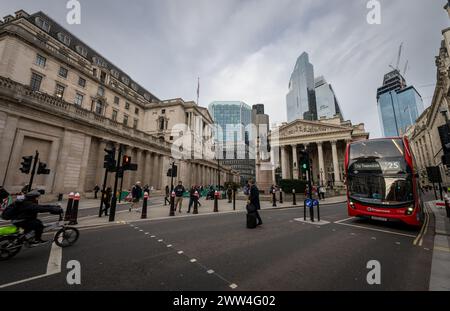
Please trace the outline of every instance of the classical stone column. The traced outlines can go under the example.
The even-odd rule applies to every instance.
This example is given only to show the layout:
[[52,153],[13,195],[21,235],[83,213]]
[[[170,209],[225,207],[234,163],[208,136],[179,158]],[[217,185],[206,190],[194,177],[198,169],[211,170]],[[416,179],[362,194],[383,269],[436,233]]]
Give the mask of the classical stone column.
[[144,166],[142,160],[142,149],[137,148],[136,151],[136,162],[138,166],[138,170],[135,173],[135,177],[136,181],[140,181],[142,186],[146,185],[142,178],[144,170]]
[[299,177],[298,163],[297,152],[297,147],[296,145],[292,145],[292,154],[293,158],[292,165],[293,179],[298,179]]
[[340,185],[341,183],[341,181],[339,169],[339,163],[338,159],[337,146],[336,147],[337,141],[331,141],[332,149],[333,167],[334,170],[335,184]]
[[[9,116],[7,116],[3,133],[0,138],[1,138],[0,159],[0,179],[1,184],[6,186],[6,173],[8,169],[8,163],[13,149],[16,131],[17,130],[18,118]],[[17,172],[10,172],[10,174],[14,174]]]
[[157,189],[161,189],[162,179],[162,175],[160,167],[160,155],[155,153],[153,153],[153,167],[152,165],[153,173],[152,171],[153,179],[153,183],[155,188]]
[[[123,186],[123,190],[127,191],[127,190],[131,189],[131,184],[132,180],[130,175],[130,171],[124,171],[123,176],[123,180],[122,184]],[[125,145],[123,145],[122,150],[123,150],[122,154],[123,156],[126,155],[130,156],[129,152],[130,154],[131,149],[129,146]],[[123,159],[124,158],[120,159],[121,165],[123,165],[122,161]]]
[[288,159],[287,155],[286,146],[280,146],[281,152],[280,160],[281,164],[282,175],[282,179],[289,179],[288,166]]
[[147,150],[146,152],[145,150],[144,161],[144,174],[143,179],[144,185],[148,183],[151,189],[152,185],[155,189],[156,188],[154,184],[152,184],[152,180],[151,167],[152,165],[151,152]]
[[321,142],[317,142],[318,151],[319,167],[320,182],[324,185],[326,185],[327,181],[326,178],[326,174],[324,165],[323,148],[323,143]]
[[104,158],[105,154],[106,154],[104,150],[107,146],[107,142],[104,140],[100,140],[99,142],[97,154],[96,176],[96,185],[97,183],[101,189],[103,183],[105,171],[104,167]]
[[82,157],[80,170],[78,191],[84,192],[89,189],[85,189],[86,177],[87,168],[89,157],[90,150],[91,146],[91,136],[86,135],[85,137]]

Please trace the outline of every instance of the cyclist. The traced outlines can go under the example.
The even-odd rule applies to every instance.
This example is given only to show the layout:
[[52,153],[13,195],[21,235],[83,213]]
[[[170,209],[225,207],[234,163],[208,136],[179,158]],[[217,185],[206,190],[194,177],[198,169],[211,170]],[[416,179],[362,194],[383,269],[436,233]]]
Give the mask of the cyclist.
[[17,200],[12,204],[7,217],[15,223],[13,224],[24,229],[24,233],[27,234],[34,231],[34,240],[29,242],[32,244],[36,244],[45,243],[46,241],[42,240],[42,236],[44,225],[37,217],[39,213],[61,214],[63,211],[60,204],[56,205],[46,205],[38,204],[38,199],[41,194],[38,190],[34,190],[27,193],[23,196],[19,196]]

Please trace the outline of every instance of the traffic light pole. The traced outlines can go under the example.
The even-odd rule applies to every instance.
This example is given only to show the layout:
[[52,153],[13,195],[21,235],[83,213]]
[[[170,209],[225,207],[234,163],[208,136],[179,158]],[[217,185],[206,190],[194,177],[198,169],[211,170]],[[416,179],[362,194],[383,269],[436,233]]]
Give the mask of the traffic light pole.
[[37,150],[34,157],[34,160],[33,167],[32,167],[30,179],[28,187],[28,192],[30,192],[32,188],[32,185],[34,177],[36,170],[37,163],[39,159],[39,153]]
[[172,162],[171,167],[171,193],[174,189],[174,186],[173,181],[174,175],[173,177],[174,173],[174,166],[175,162]]
[[103,184],[102,186],[101,199],[99,210],[99,217],[102,217],[103,208],[105,192],[106,188],[108,172],[108,170],[109,169],[105,168],[105,172]]
[[114,221],[115,217],[117,198],[118,176],[121,165],[122,149],[122,145],[120,145],[119,148],[117,163],[116,168],[114,186],[113,195],[111,203],[111,207],[109,217],[109,222],[110,222]]

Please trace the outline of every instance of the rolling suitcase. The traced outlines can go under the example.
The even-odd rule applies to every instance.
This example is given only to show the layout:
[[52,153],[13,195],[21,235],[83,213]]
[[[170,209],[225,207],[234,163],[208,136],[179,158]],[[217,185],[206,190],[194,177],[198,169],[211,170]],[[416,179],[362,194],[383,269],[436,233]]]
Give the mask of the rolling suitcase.
[[247,228],[252,229],[256,228],[257,224],[257,218],[255,214],[256,213],[247,213]]

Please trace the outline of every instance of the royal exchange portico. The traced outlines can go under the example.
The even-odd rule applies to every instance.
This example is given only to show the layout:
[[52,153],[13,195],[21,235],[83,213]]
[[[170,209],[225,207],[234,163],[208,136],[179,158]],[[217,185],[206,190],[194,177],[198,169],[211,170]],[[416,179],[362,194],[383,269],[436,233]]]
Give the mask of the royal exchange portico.
[[301,161],[301,150],[309,150],[312,161],[312,180],[314,184],[319,184],[341,188],[344,180],[344,162],[346,146],[349,142],[366,139],[370,136],[364,129],[364,124],[360,124],[353,126],[350,121],[343,121],[338,117],[330,119],[323,119],[316,121],[297,120],[283,125],[276,130],[272,132],[272,144],[279,153],[280,165],[283,179],[306,179],[306,175],[302,173],[299,164]]

